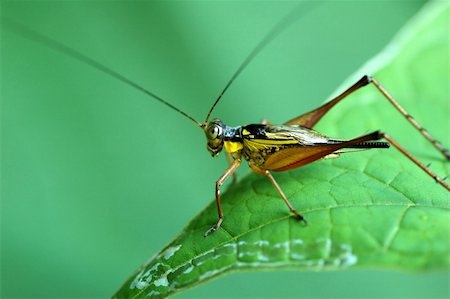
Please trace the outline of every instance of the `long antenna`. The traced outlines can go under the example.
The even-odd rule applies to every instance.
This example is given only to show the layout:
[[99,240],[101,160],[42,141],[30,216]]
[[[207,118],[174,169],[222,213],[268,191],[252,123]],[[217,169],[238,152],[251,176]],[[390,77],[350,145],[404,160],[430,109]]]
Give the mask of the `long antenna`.
[[259,53],[263,49],[275,38],[284,30],[290,25],[300,18],[299,17],[305,14],[317,4],[317,2],[308,2],[307,6],[299,5],[285,16],[273,26],[271,30],[264,36],[256,46],[249,54],[236,71],[230,79],[218,97],[213,104],[209,111],[205,120],[204,125],[207,124],[211,114],[222,97],[227,90],[234,81],[246,67]]
[[51,38],[26,27],[10,19],[2,18],[2,23],[6,24],[11,30],[18,34],[48,47],[58,52],[71,57],[92,67],[125,83],[146,94],[165,105],[176,111],[182,115],[196,123],[198,126],[203,128],[203,124],[159,96],[115,71],[89,57],[80,52],[65,45]]

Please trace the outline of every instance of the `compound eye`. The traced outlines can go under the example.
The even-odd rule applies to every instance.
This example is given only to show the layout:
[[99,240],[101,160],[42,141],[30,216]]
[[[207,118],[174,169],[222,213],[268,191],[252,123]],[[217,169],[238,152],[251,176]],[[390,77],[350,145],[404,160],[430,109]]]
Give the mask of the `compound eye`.
[[208,131],[208,134],[211,139],[215,139],[221,135],[222,134],[222,130],[221,127],[217,126],[218,125],[214,125],[210,127]]

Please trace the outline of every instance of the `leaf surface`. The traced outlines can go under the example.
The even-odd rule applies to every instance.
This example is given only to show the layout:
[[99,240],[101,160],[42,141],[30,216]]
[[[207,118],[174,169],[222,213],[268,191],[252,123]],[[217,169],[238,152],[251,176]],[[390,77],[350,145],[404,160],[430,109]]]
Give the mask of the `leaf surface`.
[[[194,218],[175,240],[133,274],[114,296],[119,297],[163,297],[197,285],[210,279],[231,271],[269,269],[336,270],[347,268],[379,268],[414,271],[446,268],[450,265],[449,230],[448,224],[450,219],[449,193],[392,147],[388,150],[371,150],[342,155],[339,159],[325,160],[288,172],[276,173],[275,177],[294,207],[308,220],[308,226],[298,222],[291,215],[273,187],[263,175],[250,174],[224,192],[222,199],[225,219],[221,229],[207,238],[203,237],[204,232],[217,221],[216,203],[212,202],[207,208]],[[448,4],[429,4],[372,63],[379,69],[373,74],[402,105],[439,140],[448,146],[448,50],[447,21],[449,17]],[[432,170],[444,177],[450,172],[446,161],[382,96],[374,87],[370,86],[358,91],[336,106],[315,128],[333,137],[350,138],[378,129],[386,132],[425,163],[432,162]],[[370,68],[369,64],[338,90],[343,90]]]

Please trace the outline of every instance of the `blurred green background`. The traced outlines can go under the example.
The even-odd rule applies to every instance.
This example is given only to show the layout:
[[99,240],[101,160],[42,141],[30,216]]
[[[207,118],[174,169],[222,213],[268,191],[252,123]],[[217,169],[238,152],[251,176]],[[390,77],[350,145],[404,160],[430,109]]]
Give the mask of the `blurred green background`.
[[[212,159],[206,151],[203,133],[189,121],[130,87],[84,64],[13,33],[2,26],[1,47],[2,155],[1,164],[1,297],[93,298],[110,296],[136,268],[170,241],[190,219],[213,199],[214,183],[226,166],[226,158]],[[297,2],[136,2],[102,1],[90,2],[22,1],[18,2],[2,1],[2,17],[10,18],[84,53],[163,97],[201,121],[215,98],[237,68],[261,38],[279,20],[296,6]],[[327,98],[343,80],[384,47],[393,36],[423,5],[424,1],[327,1],[316,7],[284,31],[255,59],[230,88],[214,113],[230,125],[258,122],[264,118],[280,123],[314,107]],[[316,273],[309,272],[241,273],[228,276],[182,294],[179,298],[285,297],[290,298],[445,298],[449,296],[448,273],[416,274],[369,270],[359,271]],[[238,174],[244,175],[249,170],[243,167]],[[364,132],[378,128],[360,128]]]

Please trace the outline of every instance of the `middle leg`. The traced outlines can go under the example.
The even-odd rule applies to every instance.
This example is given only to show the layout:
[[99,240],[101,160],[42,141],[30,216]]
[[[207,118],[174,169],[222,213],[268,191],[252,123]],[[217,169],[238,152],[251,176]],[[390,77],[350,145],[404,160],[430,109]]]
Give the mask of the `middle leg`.
[[276,181],[272,175],[268,170],[262,169],[252,164],[248,164],[254,172],[262,174],[266,176],[271,182],[288,208],[295,216],[299,221],[304,221],[306,224],[306,221],[303,216],[299,213],[297,211],[292,205],[287,198],[281,188]]

